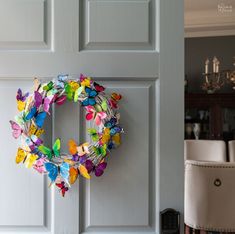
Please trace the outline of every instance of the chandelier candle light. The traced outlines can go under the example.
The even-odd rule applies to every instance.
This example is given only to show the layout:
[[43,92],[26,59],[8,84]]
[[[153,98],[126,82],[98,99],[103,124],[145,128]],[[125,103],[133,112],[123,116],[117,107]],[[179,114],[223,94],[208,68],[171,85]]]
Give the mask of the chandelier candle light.
[[[210,60],[207,58],[205,62],[205,73],[203,73],[203,78],[204,76],[205,81],[202,86],[202,89],[206,91],[207,91],[208,94],[211,94],[220,89],[224,85],[225,81],[228,82],[233,83],[231,84],[235,85],[235,69],[234,71],[226,70],[220,71],[220,61],[216,58],[218,57],[214,56],[212,62],[212,72],[210,72],[209,68]],[[232,88],[235,89],[235,86]],[[233,65],[235,66],[235,62]]]

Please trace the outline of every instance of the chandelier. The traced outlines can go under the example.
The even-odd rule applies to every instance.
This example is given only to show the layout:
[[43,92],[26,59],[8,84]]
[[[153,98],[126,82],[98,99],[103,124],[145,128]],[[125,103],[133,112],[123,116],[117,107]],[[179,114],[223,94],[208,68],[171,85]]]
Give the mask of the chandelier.
[[[212,71],[209,70],[210,60],[207,58],[205,62],[205,72],[201,75],[203,75],[204,81],[202,87],[203,90],[207,91],[208,94],[213,93],[221,88],[225,83],[229,83],[232,84],[234,90],[235,88],[235,70],[231,71],[232,70],[224,70],[220,71],[220,62],[215,55],[212,61]],[[235,63],[232,64],[235,66]]]

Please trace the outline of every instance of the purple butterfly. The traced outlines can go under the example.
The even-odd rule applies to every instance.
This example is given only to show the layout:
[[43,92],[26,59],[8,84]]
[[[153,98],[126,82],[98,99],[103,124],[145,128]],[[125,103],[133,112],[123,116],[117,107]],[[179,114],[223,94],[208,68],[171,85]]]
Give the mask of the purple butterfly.
[[35,105],[37,109],[42,105],[43,105],[43,110],[48,113],[49,113],[50,105],[52,100],[54,96],[50,96],[43,99],[43,96],[37,91],[35,91],[34,94],[35,101]]
[[80,164],[84,164],[87,158],[86,155],[80,156],[77,154],[72,155],[72,158],[73,156],[72,160],[78,162],[79,160]]
[[24,102],[29,95],[28,91],[24,96],[21,89],[19,88],[17,92],[17,94],[16,98],[19,102],[20,101]]
[[94,171],[96,176],[98,177],[102,175],[103,174],[105,169],[107,165],[107,163],[105,162],[103,162],[99,164],[96,167],[91,160],[86,160],[85,165],[85,166],[88,171],[89,174],[92,171]]

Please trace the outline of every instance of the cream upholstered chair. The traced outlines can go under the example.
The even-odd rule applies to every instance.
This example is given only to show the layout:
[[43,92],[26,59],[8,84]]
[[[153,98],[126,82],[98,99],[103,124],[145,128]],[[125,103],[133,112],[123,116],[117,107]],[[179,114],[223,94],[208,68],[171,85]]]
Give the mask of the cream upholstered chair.
[[184,154],[185,160],[193,160],[208,161],[225,162],[226,160],[226,146],[224,141],[212,140],[185,140],[184,147]]
[[185,224],[191,228],[210,231],[229,232],[235,232],[235,163],[231,162],[226,162],[226,151],[225,142],[221,141],[207,141],[197,140],[191,141],[185,141],[185,218]]
[[229,141],[228,145],[229,151],[229,161],[231,162],[235,162],[235,140],[231,140],[233,141]]

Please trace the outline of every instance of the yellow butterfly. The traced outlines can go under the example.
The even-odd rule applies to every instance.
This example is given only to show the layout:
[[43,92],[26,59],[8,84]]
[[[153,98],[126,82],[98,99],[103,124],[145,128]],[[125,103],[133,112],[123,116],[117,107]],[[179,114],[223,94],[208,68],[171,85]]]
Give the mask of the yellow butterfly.
[[101,139],[102,144],[106,144],[110,139],[110,129],[109,128],[105,128]]
[[38,137],[42,134],[44,133],[44,129],[37,128],[33,123],[30,125],[29,132],[30,137],[32,135],[36,135]]
[[80,164],[78,169],[79,169],[80,174],[87,179],[90,179],[90,176],[86,168],[86,167],[81,164]]
[[74,184],[78,177],[78,169],[73,167],[71,167],[69,171],[70,176],[69,179],[70,184]]
[[25,107],[26,103],[20,100],[17,100],[17,108],[19,111],[23,111]]
[[112,135],[112,140],[116,145],[120,145],[121,144],[121,140],[120,133],[116,133],[113,137]]
[[81,82],[81,86],[88,87],[90,87],[90,82],[91,78],[89,77],[84,78]]
[[72,91],[76,91],[79,87],[79,84],[78,83],[74,81],[70,81],[69,84],[70,88],[71,86]]
[[18,148],[18,149],[15,161],[16,161],[17,165],[18,164],[22,162],[26,164],[24,165],[28,168],[31,168],[35,161],[37,160],[38,156],[34,154],[29,153],[25,151],[21,148]]
[[69,159],[64,159],[64,162],[68,163],[69,165],[74,166],[75,164],[75,162],[73,160]]

